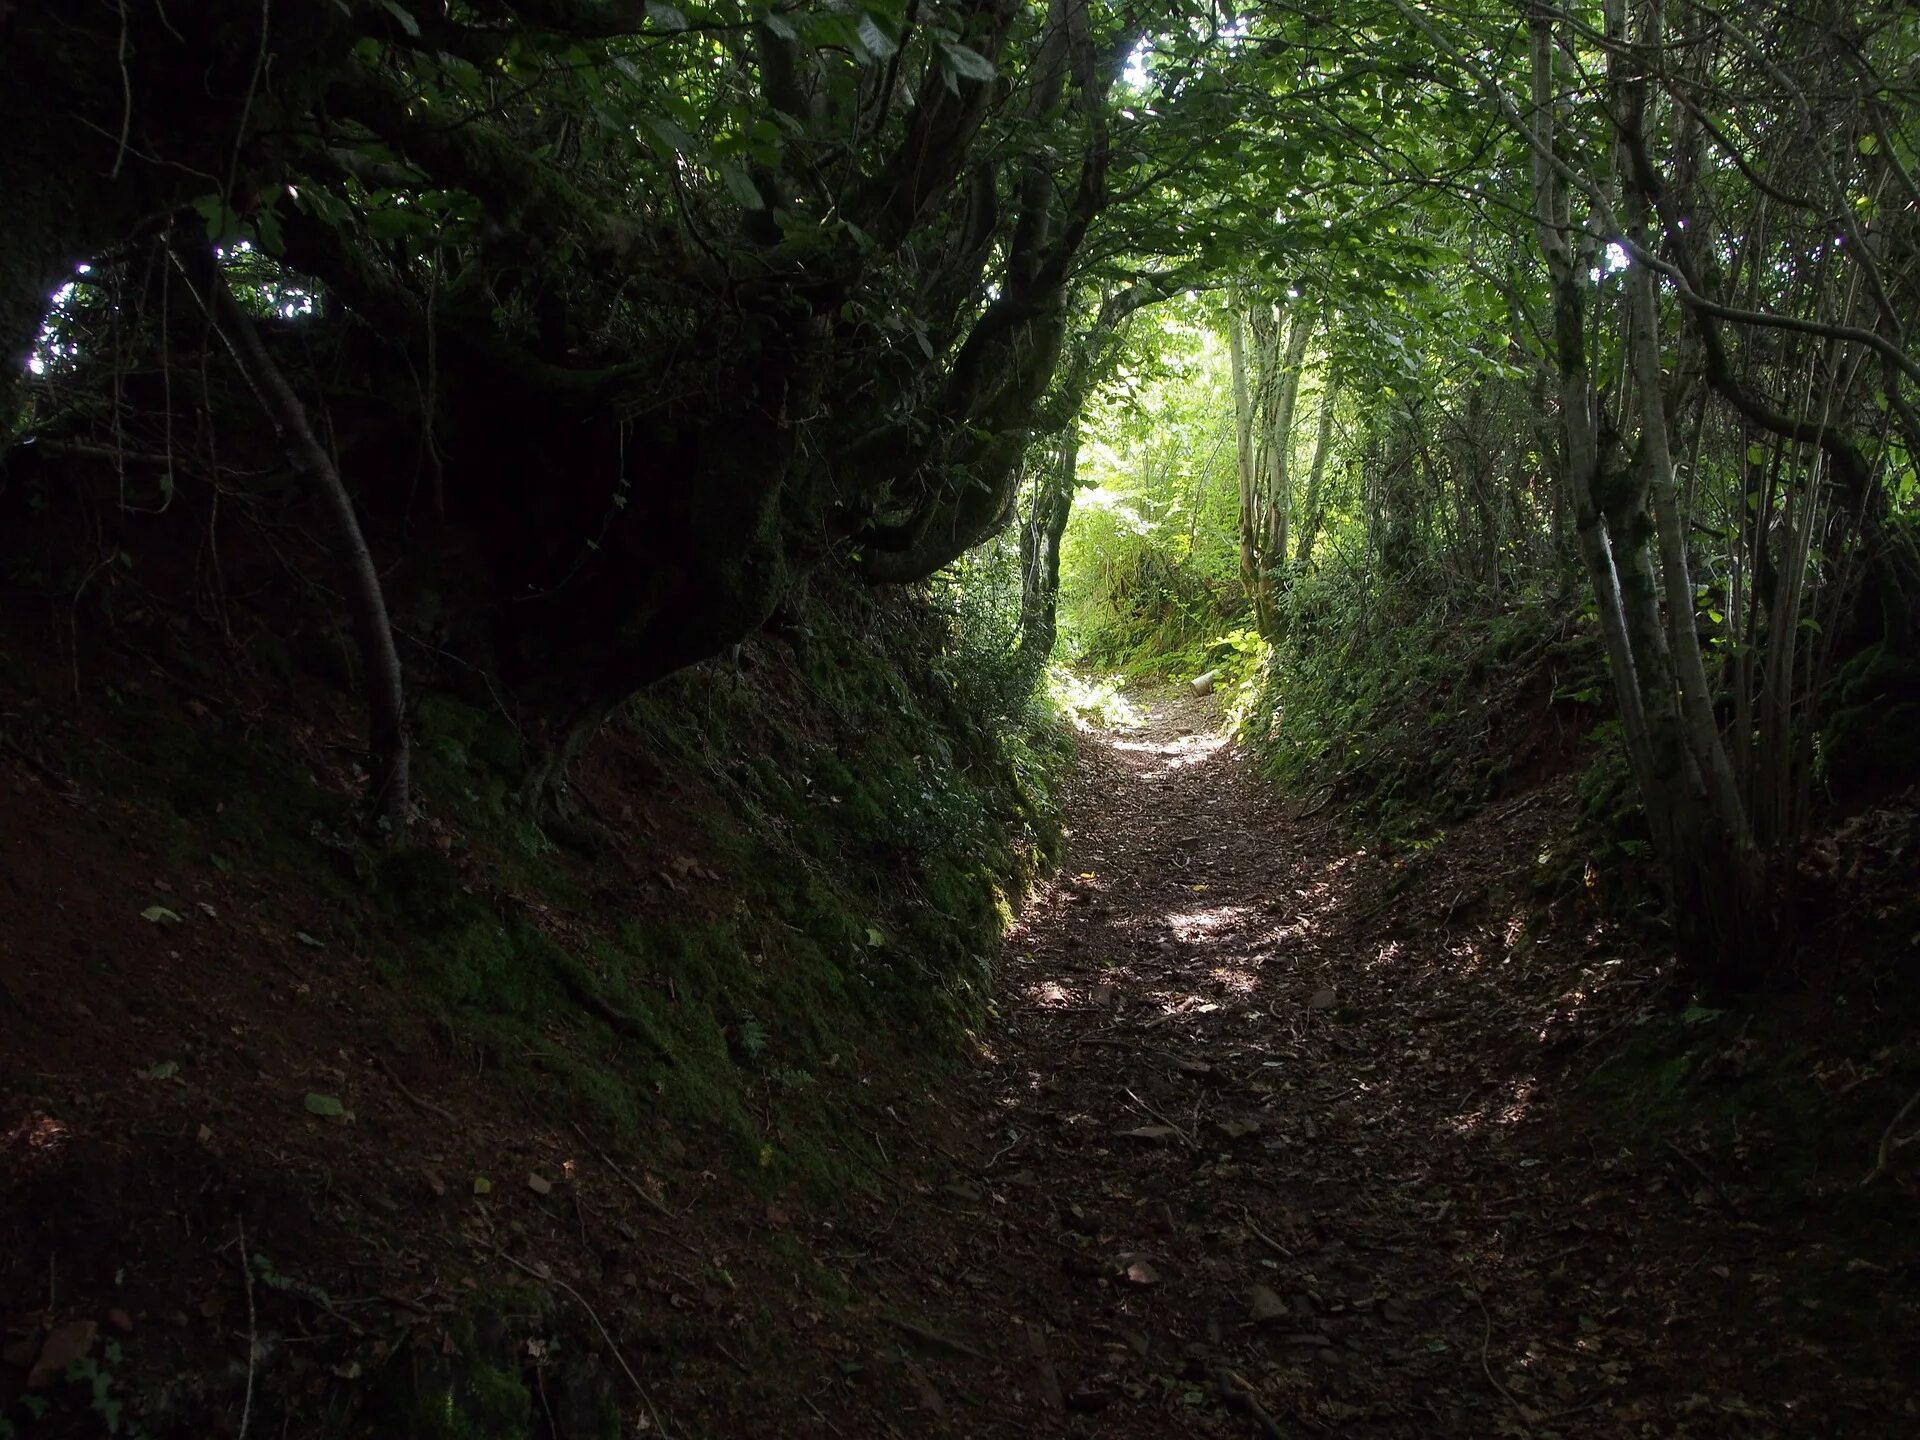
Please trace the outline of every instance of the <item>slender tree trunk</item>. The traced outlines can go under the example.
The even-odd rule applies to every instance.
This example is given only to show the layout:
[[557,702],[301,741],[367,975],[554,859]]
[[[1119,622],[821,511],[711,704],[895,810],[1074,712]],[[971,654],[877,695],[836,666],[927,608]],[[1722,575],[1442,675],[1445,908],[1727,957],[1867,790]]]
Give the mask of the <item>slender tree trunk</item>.
[[1028,691],[1037,683],[1051,656],[1057,638],[1061,543],[1071,515],[1077,484],[1078,424],[1075,420],[1058,437],[1052,462],[1046,465],[1036,487],[1032,511],[1021,533],[1020,554],[1022,573],[1021,610],[1015,663]]
[[1330,452],[1337,391],[1329,376],[1323,383],[1315,446],[1311,463],[1295,555],[1295,566],[1303,570],[1310,562],[1322,519],[1322,483]]
[[1289,515],[1291,507],[1291,457],[1293,422],[1305,353],[1314,329],[1314,315],[1304,303],[1294,307],[1283,355],[1279,353],[1276,335],[1275,354],[1281,368],[1271,385],[1272,409],[1267,432],[1268,460],[1268,508],[1263,549],[1264,569],[1270,573],[1283,567],[1287,558]]
[[[1637,593],[1652,577],[1637,577],[1634,598],[1650,626],[1664,598],[1666,659],[1674,689],[1671,721],[1686,748],[1688,778],[1694,782],[1676,803],[1676,814],[1687,854],[1674,857],[1691,870],[1692,890],[1703,908],[1714,965],[1724,979],[1745,984],[1771,955],[1771,927],[1764,911],[1762,858],[1755,845],[1744,802],[1716,721],[1697,628],[1685,522],[1675,482],[1662,354],[1658,288],[1652,270],[1636,261],[1624,275],[1631,371],[1639,399],[1641,427],[1635,501],[1651,506],[1651,526],[1636,518],[1635,535],[1641,553],[1658,545],[1660,597]],[[1647,81],[1642,68],[1660,42],[1661,0],[1651,0],[1640,35],[1629,45],[1626,0],[1607,0],[1609,98],[1623,182],[1623,208],[1629,237],[1640,250],[1648,248],[1651,179],[1638,162],[1647,119]],[[1657,637],[1647,637],[1642,648],[1653,652]]]
[[[1527,120],[1530,130],[1536,227],[1549,275],[1552,319],[1551,346],[1558,380],[1565,474],[1559,479],[1571,498],[1577,548],[1593,589],[1628,758],[1660,857],[1670,868],[1676,864],[1676,843],[1665,767],[1657,762],[1645,694],[1649,691],[1629,628],[1628,579],[1617,563],[1604,494],[1598,404],[1586,357],[1585,292],[1573,238],[1574,229],[1565,191],[1549,157],[1555,152],[1554,13],[1542,6],[1530,14],[1531,100]],[[1670,890],[1678,903],[1677,873],[1669,868]]]
[[320,499],[335,548],[344,561],[346,591],[363,667],[367,695],[372,782],[370,812],[396,836],[406,827],[410,812],[409,754],[402,673],[379,576],[350,498],[331,459],[314,434],[303,406],[259,337],[256,327],[236,300],[217,260],[210,256],[191,278],[204,286],[206,302],[218,330],[278,434],[294,472]]
[[1229,319],[1229,346],[1236,431],[1239,507],[1240,577],[1243,591],[1249,604],[1258,606],[1257,479],[1254,445],[1254,413],[1249,391],[1244,319],[1236,302]]

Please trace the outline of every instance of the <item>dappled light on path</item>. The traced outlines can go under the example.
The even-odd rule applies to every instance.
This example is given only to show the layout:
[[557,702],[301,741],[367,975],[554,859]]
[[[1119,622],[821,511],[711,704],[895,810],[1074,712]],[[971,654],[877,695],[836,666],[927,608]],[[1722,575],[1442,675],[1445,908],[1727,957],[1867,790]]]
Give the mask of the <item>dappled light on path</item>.
[[1519,881],[1563,819],[1536,796],[1467,824],[1447,844],[1391,853],[1347,841],[1332,824],[1301,825],[1218,730],[1208,704],[1177,695],[1153,699],[1140,726],[1083,732],[1067,862],[1009,932],[998,1064],[981,1072],[978,1244],[956,1263],[990,1330],[1012,1326],[1006,1383],[1036,1385],[1032,1425],[963,1433],[1057,1433],[1062,1412],[1094,1414],[1099,1435],[1242,1434],[1248,1396],[1281,1434],[1453,1437],[1656,1434],[1678,1398],[1743,1405],[1731,1345],[1655,1344],[1648,1337],[1730,1334],[1717,1291],[1659,1289],[1636,1259],[1650,1243],[1707,1255],[1728,1241],[1711,1206],[1676,1205],[1666,1164],[1585,1141],[1563,1104],[1573,1087],[1549,1072],[1628,1021],[1656,965],[1577,910],[1548,924]]
[[[1185,734],[1170,742],[1115,739],[1109,742],[1113,750],[1157,758],[1166,770],[1180,770],[1200,764],[1220,753],[1228,743],[1226,736],[1215,732],[1202,734]],[[1149,773],[1145,778],[1159,778]]]

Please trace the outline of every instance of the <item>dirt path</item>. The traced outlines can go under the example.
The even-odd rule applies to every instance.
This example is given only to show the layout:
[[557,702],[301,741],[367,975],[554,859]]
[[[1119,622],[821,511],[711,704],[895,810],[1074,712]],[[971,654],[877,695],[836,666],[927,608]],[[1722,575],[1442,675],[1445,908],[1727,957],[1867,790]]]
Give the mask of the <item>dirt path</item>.
[[[944,1186],[867,1238],[875,1278],[910,1276],[906,1376],[921,1415],[878,1419],[879,1433],[1462,1436],[1910,1434],[1912,1344],[1843,1333],[1799,1287],[1800,1239],[1747,1213],[1734,1167],[1755,1156],[1710,1153],[1684,1133],[1636,1153],[1579,1125],[1567,1081],[1597,1063],[1611,1027],[1574,1014],[1617,965],[1651,965],[1593,926],[1587,942],[1533,943],[1521,874],[1563,823],[1553,792],[1520,797],[1450,838],[1448,862],[1408,868],[1341,843],[1318,818],[1295,822],[1218,734],[1208,705],[1182,697],[1158,700],[1143,729],[1089,739],[1069,807],[1070,850],[1062,881],[1038,899],[1008,944],[1002,1019],[974,1088],[953,1096],[954,1149],[974,1151]],[[1628,1014],[1636,981],[1615,978],[1608,1003]]]

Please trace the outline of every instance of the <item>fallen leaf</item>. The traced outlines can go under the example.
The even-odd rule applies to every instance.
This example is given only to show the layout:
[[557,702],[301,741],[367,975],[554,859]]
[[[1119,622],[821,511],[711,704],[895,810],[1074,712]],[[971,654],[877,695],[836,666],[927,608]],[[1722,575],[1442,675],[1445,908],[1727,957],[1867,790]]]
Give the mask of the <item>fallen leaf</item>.
[[1161,1275],[1148,1261],[1135,1259],[1128,1264],[1124,1273],[1124,1277],[1128,1283],[1143,1287],[1155,1286],[1161,1283]]
[[157,904],[148,907],[141,912],[141,917],[153,923],[181,923],[183,919],[181,915],[169,908]]
[[97,1322],[89,1320],[72,1322],[57,1327],[48,1334],[28,1377],[28,1388],[45,1388],[62,1379],[69,1366],[86,1355],[91,1348],[97,1333]]
[[1334,989],[1330,987],[1325,987],[1316,991],[1310,998],[1308,1002],[1308,1007],[1313,1010],[1320,1011],[1332,1008],[1337,1003],[1337,995]]
[[1158,1144],[1166,1143],[1176,1133],[1170,1126],[1160,1125],[1145,1125],[1118,1132],[1123,1137],[1137,1139]]
[[473,1181],[473,1193],[477,1195],[485,1195],[491,1193],[492,1185],[490,1180],[483,1176],[476,1176]]
[[550,1194],[553,1188],[552,1183],[537,1173],[530,1173],[527,1178],[528,1187],[540,1196]]
[[310,1092],[305,1096],[304,1105],[308,1113],[327,1118],[345,1118],[345,1108],[340,1100],[332,1096]]

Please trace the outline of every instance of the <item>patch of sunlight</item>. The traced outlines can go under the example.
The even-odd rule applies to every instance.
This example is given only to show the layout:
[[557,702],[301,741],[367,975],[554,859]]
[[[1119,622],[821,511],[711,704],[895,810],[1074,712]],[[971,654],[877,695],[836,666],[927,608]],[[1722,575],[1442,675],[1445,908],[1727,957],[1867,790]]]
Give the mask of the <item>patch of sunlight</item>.
[[1046,692],[1050,700],[1082,731],[1135,729],[1144,723],[1144,711],[1122,692],[1123,680],[1118,676],[1093,677],[1080,675],[1056,664],[1048,667],[1045,679]]
[[1544,1046],[1557,1037],[1556,1032],[1574,1030],[1593,995],[1593,991],[1584,985],[1569,990],[1558,998],[1553,1009],[1546,1017],[1536,1033],[1536,1041]]
[[1252,994],[1257,984],[1257,977],[1252,971],[1238,968],[1217,968],[1209,972],[1211,978],[1224,992],[1243,996]]
[[1399,940],[1383,943],[1376,951],[1374,956],[1367,966],[1369,970],[1398,965],[1406,956],[1405,946]]
[[1485,1128],[1486,1116],[1483,1110],[1474,1110],[1451,1117],[1448,1121],[1448,1125],[1455,1133],[1464,1137],[1470,1137],[1478,1134]]
[[1458,974],[1469,977],[1476,975],[1482,970],[1484,962],[1477,942],[1467,938],[1449,945],[1446,952],[1455,963],[1455,969]]
[[1077,1004],[1077,998],[1072,990],[1058,980],[1048,979],[1027,987],[1026,994],[1028,999],[1035,1008],[1045,1009],[1073,1007]]
[[1195,765],[1211,757],[1229,744],[1228,738],[1220,733],[1185,735],[1169,742],[1115,741],[1113,748],[1131,752],[1163,756],[1167,770],[1175,770]]
[[1251,916],[1253,908],[1243,905],[1227,905],[1206,909],[1168,913],[1162,916],[1163,923],[1182,941],[1197,941],[1209,939],[1221,932],[1233,928]]
[[1509,1102],[1498,1111],[1495,1122],[1503,1126],[1513,1126],[1524,1120],[1530,1109],[1537,1083],[1533,1076],[1513,1082]]

